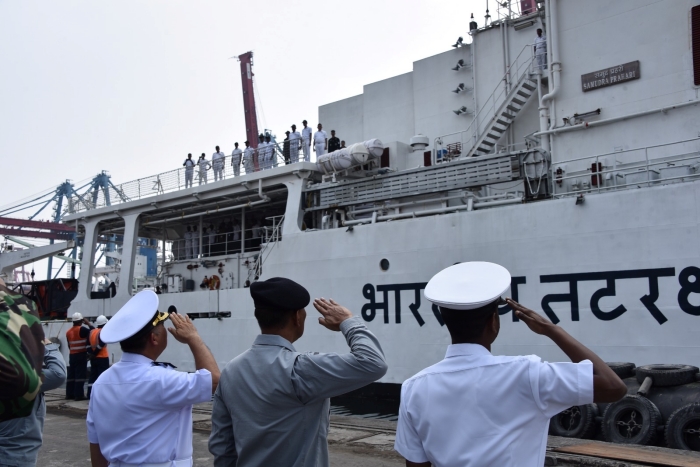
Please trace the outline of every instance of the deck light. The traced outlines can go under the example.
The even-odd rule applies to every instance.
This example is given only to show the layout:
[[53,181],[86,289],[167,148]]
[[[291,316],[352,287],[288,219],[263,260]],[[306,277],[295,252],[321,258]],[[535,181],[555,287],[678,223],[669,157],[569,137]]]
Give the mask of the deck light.
[[457,71],[458,71],[465,66],[465,63],[463,59],[461,59],[457,62],[456,66],[451,68],[452,70]]
[[455,48],[456,48],[460,47],[464,45],[463,42],[463,37],[460,36],[457,40],[456,43],[451,46]]

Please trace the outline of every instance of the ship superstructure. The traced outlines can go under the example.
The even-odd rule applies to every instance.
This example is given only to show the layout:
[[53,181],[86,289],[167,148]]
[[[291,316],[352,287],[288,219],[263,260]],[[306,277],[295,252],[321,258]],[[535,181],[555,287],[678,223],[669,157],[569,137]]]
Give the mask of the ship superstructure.
[[[77,226],[82,241],[81,288],[70,309],[86,316],[113,315],[140,287],[160,287],[161,306],[192,313],[200,331],[221,365],[248,348],[259,331],[246,284],[274,276],[290,277],[307,287],[313,296],[333,298],[363,317],[384,347],[390,370],[381,382],[397,384],[443,357],[448,338],[438,312],[421,294],[433,274],[457,262],[486,259],[506,266],[512,273],[511,297],[541,311],[608,360],[700,364],[700,255],[696,245],[699,220],[700,118],[698,88],[700,84],[700,1],[603,1],[547,0],[521,15],[510,1],[487,25],[471,25],[471,43],[461,41],[450,51],[415,62],[412,72],[365,86],[363,94],[319,107],[319,120],[356,145],[329,165],[306,162],[284,165],[284,144],[274,146],[275,168],[236,175],[227,156],[223,180],[185,187],[185,168],[110,187],[94,199],[73,199],[64,222]],[[565,358],[555,346],[522,329],[516,318],[503,307],[502,334],[493,351],[505,354],[537,354],[552,361]],[[344,351],[343,339],[309,322],[297,349]],[[183,369],[193,368],[187,350],[170,345],[164,357]],[[547,65],[539,63],[532,46],[539,27],[546,33]],[[98,261],[105,244],[114,262],[107,267]],[[51,323],[48,332],[59,337],[60,325]],[[117,345],[109,348],[119,358]]]

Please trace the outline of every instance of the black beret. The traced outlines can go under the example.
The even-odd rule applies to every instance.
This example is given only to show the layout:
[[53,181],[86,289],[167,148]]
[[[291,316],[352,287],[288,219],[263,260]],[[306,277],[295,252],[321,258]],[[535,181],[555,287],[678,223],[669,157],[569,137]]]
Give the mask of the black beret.
[[287,278],[275,277],[267,280],[254,282],[250,287],[250,293],[256,308],[265,308],[282,311],[290,310],[295,311],[306,307],[310,302],[310,296],[307,290],[299,284]]

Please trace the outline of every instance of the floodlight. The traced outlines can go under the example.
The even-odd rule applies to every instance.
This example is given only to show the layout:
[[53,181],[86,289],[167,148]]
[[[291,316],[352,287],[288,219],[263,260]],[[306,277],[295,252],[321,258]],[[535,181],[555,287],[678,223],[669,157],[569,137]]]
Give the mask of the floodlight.
[[460,83],[455,90],[451,91],[458,94],[459,93],[465,91],[465,87],[464,83]]
[[460,59],[457,63],[455,67],[451,68],[452,70],[457,71],[458,71],[465,66],[465,63],[463,59]]
[[460,36],[457,40],[455,44],[454,44],[451,46],[455,48],[463,46],[463,37]]

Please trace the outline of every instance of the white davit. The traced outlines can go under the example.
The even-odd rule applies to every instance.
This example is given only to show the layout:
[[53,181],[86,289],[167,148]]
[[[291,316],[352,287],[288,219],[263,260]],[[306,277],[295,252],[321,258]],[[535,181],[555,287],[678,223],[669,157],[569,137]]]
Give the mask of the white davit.
[[375,138],[361,143],[355,143],[346,148],[340,149],[318,157],[317,166],[320,171],[326,174],[338,172],[357,166],[362,165],[381,156],[383,152],[384,147],[380,140]]

